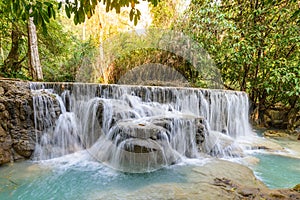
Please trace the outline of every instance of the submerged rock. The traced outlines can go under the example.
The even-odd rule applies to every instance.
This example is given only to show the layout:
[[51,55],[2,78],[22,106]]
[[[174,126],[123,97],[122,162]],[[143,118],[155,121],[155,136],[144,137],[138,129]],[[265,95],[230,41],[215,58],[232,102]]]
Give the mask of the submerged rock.
[[211,199],[226,199],[230,200],[235,199],[243,199],[247,200],[258,199],[287,199],[285,200],[295,199],[295,200],[300,198],[300,193],[290,189],[276,190],[268,189],[261,181],[257,179],[249,168],[239,164],[222,160],[210,160],[202,166],[193,167],[192,169],[188,168],[186,172],[181,172],[183,177],[185,177],[185,181],[178,183],[157,183],[132,191],[124,192],[113,189],[107,192],[102,192],[90,198],[107,199],[175,199],[204,199],[202,200]]

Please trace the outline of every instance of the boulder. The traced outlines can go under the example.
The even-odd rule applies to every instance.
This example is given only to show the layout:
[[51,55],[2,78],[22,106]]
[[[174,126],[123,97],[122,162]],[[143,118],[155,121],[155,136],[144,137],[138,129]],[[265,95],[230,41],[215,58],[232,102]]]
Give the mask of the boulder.
[[167,132],[168,131],[164,128],[148,122],[144,123],[140,123],[132,121],[125,121],[121,122],[117,122],[115,126],[113,129],[111,134],[114,134],[110,137],[114,138],[118,135],[120,139],[120,140],[130,138],[148,139],[150,138],[154,140],[160,139],[161,135]]
[[108,135],[102,137],[94,144],[90,150],[91,152],[97,159],[113,168],[127,172],[143,172],[155,170],[168,165],[174,164],[180,159],[180,155],[190,157],[195,157],[197,153],[196,152],[203,149],[201,146],[207,133],[207,129],[203,118],[192,116],[179,116],[155,116],[142,119],[144,120],[132,118],[126,119],[114,118],[115,122]]

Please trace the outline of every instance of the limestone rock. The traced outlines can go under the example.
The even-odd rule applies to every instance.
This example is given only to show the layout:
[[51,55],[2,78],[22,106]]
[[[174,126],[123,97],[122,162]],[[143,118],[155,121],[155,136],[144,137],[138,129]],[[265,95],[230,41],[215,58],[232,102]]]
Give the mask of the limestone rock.
[[289,136],[285,131],[279,130],[268,130],[263,133],[265,137],[289,137]]
[[[155,170],[167,165],[174,164],[179,160],[180,154],[189,157],[195,157],[196,153],[193,151],[201,150],[201,146],[207,133],[207,129],[204,123],[204,119],[200,117],[190,116],[157,116],[149,117],[141,121],[131,116],[130,112],[123,113],[122,109],[118,109],[117,112],[113,112],[114,117],[114,121],[105,142],[101,142],[101,139],[97,140],[100,142],[92,146],[91,153],[98,159],[113,168],[127,172],[142,172]],[[184,136],[185,138],[186,144],[179,144]],[[102,116],[97,117],[102,119]]]
[[11,152],[9,150],[5,150],[0,147],[0,165],[6,163],[10,162],[11,160]]
[[3,87],[0,86],[0,95],[4,95],[5,91]]
[[28,82],[22,82],[12,81],[8,79],[0,79],[0,96],[1,94],[0,103],[0,164],[15,160],[16,159],[25,157],[29,158],[33,150],[34,146],[32,141],[35,141],[34,123],[33,119],[32,104],[32,97]]
[[0,103],[0,112],[3,111],[5,111],[5,105],[2,103]]
[[30,158],[34,150],[35,145],[33,144],[35,143],[30,143],[30,141],[28,140],[19,140],[18,142],[13,144],[13,149],[20,155],[26,158]]
[[136,123],[128,121],[129,122],[118,122],[114,128],[114,134],[116,134],[125,139],[128,138],[133,137],[131,138],[147,139],[149,138],[156,139],[164,132],[166,132],[166,129],[163,128],[150,123]]
[[224,200],[241,199],[246,200],[261,199],[276,200],[274,199],[296,200],[300,198],[300,194],[294,190],[287,189],[283,190],[273,190],[269,189],[260,181],[255,177],[252,171],[248,168],[239,164],[222,160],[215,160],[207,163],[202,166],[196,167],[188,170],[184,176],[186,180],[184,183],[160,183],[154,184],[126,193],[119,192],[116,188],[108,191],[97,194],[96,198],[103,199],[136,199],[137,197],[140,199],[172,199],[176,200],[187,199],[220,199]]
[[6,131],[1,127],[3,126],[0,126],[0,138],[6,136],[7,135]]

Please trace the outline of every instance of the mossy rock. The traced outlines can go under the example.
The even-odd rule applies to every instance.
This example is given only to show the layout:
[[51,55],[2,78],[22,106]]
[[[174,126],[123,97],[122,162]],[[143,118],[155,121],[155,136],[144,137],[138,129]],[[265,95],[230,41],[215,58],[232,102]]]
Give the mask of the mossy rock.
[[297,185],[293,187],[293,191],[294,190],[300,193],[300,184],[297,184]]

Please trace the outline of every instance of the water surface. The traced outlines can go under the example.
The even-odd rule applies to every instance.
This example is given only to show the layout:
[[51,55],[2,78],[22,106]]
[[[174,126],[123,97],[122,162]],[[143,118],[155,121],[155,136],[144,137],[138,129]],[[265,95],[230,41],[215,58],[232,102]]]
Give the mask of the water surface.
[[291,188],[300,183],[300,159],[285,156],[270,154],[260,153],[253,155],[260,159],[259,163],[255,166],[253,168],[255,175],[259,177],[269,188]]
[[185,165],[168,167],[154,172],[139,174],[131,174],[118,172],[111,169],[98,162],[94,161],[84,152],[80,152],[57,159],[36,163],[29,161],[11,164],[0,168],[0,199],[33,199],[37,200],[52,199],[96,199],[103,192],[108,193],[111,191],[112,196],[116,192],[125,194],[149,185],[159,183],[182,183],[186,182],[186,176],[189,170]]

